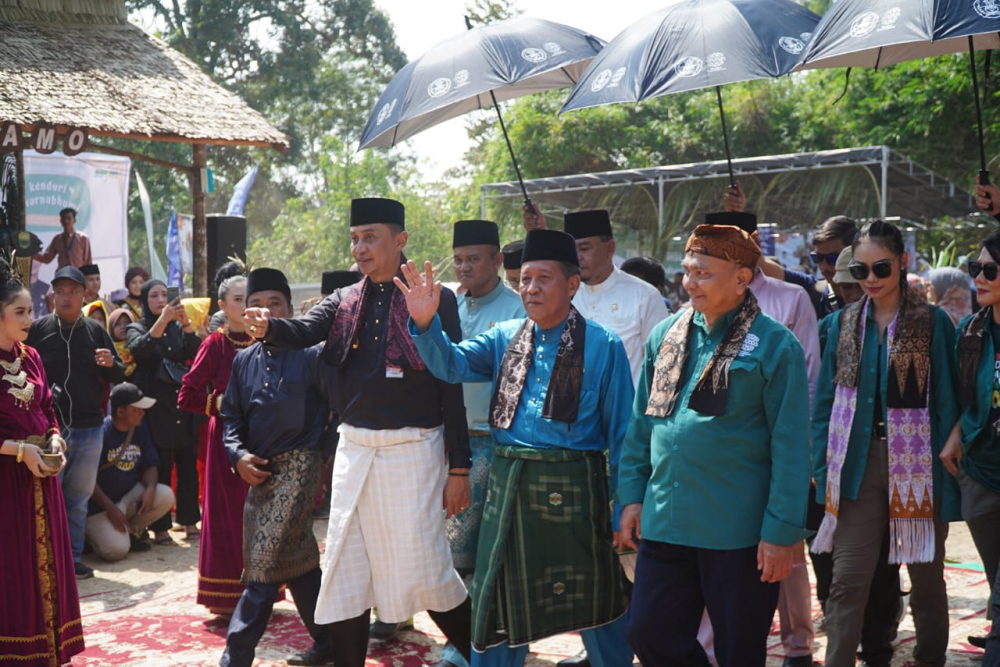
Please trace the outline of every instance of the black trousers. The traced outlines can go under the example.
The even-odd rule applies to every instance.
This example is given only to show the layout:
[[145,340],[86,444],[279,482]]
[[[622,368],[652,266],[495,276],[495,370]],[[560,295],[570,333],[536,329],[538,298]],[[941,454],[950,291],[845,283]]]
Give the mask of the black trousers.
[[[364,667],[367,653],[370,622],[370,610],[366,610],[363,614],[355,618],[333,623],[328,626],[332,643],[333,663],[335,667]],[[460,652],[467,662],[471,663],[471,598],[467,598],[460,605],[450,610],[442,612],[428,610],[428,614],[453,646]]]
[[993,624],[990,632],[987,638],[987,645],[982,667],[1000,667],[1000,572],[993,584],[990,602],[990,608],[992,612]]
[[[177,449],[156,448],[160,462],[158,474],[159,483],[171,486],[172,469],[176,466],[177,481],[175,506],[177,523],[184,526],[195,525],[201,519],[198,497],[197,446]],[[169,530],[172,524],[171,513],[167,513],[148,527],[155,532],[161,532]]]
[[[249,584],[245,588],[232,615],[226,638],[226,648],[219,665],[225,667],[250,667],[253,663],[256,647],[268,624],[280,584]],[[317,625],[314,619],[315,610],[320,588],[321,570],[317,568],[286,584],[300,617],[313,640],[315,648],[329,653],[331,644],[329,626]]]
[[[874,667],[886,667],[891,663],[893,655],[892,641],[897,637],[899,612],[902,603],[900,589],[899,564],[888,564],[889,544],[889,534],[887,529],[881,547],[878,564],[873,577],[868,600],[865,610],[860,646],[859,658]],[[816,593],[821,606],[825,610],[833,577],[833,561],[831,553],[809,553],[816,581]],[[808,513],[807,528],[817,531],[825,513],[824,506],[811,501]]]
[[757,564],[757,546],[733,550],[710,550],[643,540],[638,553],[634,587],[628,615],[628,639],[641,664],[662,667],[705,667],[710,664],[697,636],[703,610],[707,609],[715,634],[715,653],[720,667],[765,667],[767,640],[778,601],[779,585],[761,582]]

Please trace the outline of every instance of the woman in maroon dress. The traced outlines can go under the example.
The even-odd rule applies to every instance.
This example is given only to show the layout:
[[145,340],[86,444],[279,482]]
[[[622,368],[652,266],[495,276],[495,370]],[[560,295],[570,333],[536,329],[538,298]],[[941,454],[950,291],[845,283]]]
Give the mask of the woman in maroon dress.
[[223,425],[218,410],[229,381],[232,365],[238,351],[248,347],[254,342],[243,330],[244,299],[246,279],[243,275],[227,279],[219,287],[219,305],[228,322],[204,340],[190,370],[185,374],[178,398],[178,406],[186,411],[209,415],[209,438],[206,456],[203,492],[202,533],[199,549],[199,572],[197,602],[218,614],[231,614],[243,591],[240,581],[243,567],[242,554],[242,514],[249,486],[232,470],[223,442]]
[[63,498],[57,474],[65,464],[65,457],[50,467],[42,463],[42,453],[54,446],[60,453],[64,451],[42,362],[36,350],[24,344],[31,321],[31,297],[6,262],[0,258],[0,445],[0,535],[0,589],[5,603],[0,604],[0,664],[50,667],[68,663],[72,656],[84,650],[79,601]]

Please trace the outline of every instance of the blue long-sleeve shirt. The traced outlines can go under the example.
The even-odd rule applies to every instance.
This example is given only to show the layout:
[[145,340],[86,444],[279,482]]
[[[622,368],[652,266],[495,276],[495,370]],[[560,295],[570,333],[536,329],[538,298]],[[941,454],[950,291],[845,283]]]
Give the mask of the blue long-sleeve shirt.
[[[930,395],[928,399],[930,411],[934,498],[936,518],[943,521],[960,521],[960,499],[956,481],[943,467],[939,455],[952,428],[960,416],[953,358],[955,343],[955,330],[945,310],[935,308],[931,348]],[[879,342],[878,323],[870,311],[867,319],[860,360],[856,407],[841,475],[840,499],[856,499],[865,473],[868,453],[871,443],[875,406],[875,378],[880,377],[881,414],[886,415],[889,374],[887,367],[886,341]],[[827,469],[826,464],[829,426],[836,387],[833,381],[838,365],[837,351],[841,330],[843,310],[833,313],[817,385],[812,427],[813,439],[813,476],[816,482],[816,501],[822,505],[825,501]]]
[[762,539],[776,545],[792,545],[808,536],[805,526],[810,479],[809,387],[803,350],[791,331],[763,313],[755,318],[739,355],[732,361],[728,376],[728,392],[724,415],[703,415],[688,406],[697,382],[733,320],[736,310],[719,319],[709,331],[701,313],[695,313],[687,340],[688,352],[673,413],[665,418],[645,415],[662,340],[679,315],[671,316],[654,329],[646,343],[644,360],[636,393],[633,415],[622,454],[618,493],[620,504],[643,503],[641,523],[643,539],[707,549],[738,549],[754,546]]
[[224,419],[224,444],[234,468],[238,459],[248,452],[265,459],[295,449],[319,449],[326,442],[323,437],[328,420],[330,400],[324,365],[321,359],[322,345],[300,350],[289,350],[266,347],[258,343],[238,353],[234,361],[231,378],[226,391],[220,413]]
[[[509,429],[490,428],[493,437],[498,444],[543,448],[564,448],[588,451],[606,451],[611,469],[611,490],[615,489],[621,447],[631,412],[633,389],[629,363],[622,343],[614,333],[599,324],[585,319],[584,371],[577,421],[569,423],[543,418],[542,412],[565,321],[552,329],[541,329],[535,324],[534,339],[535,347],[527,378]],[[482,334],[455,344],[442,331],[440,321],[436,315],[429,329],[420,335],[410,319],[410,330],[417,348],[429,370],[437,377],[447,382],[494,382],[508,345],[524,319],[499,323]]]

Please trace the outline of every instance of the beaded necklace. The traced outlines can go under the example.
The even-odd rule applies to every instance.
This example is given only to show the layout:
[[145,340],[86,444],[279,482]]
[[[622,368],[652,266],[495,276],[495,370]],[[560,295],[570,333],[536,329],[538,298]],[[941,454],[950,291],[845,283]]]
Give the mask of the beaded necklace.
[[13,396],[15,404],[19,408],[27,410],[32,401],[34,395],[35,385],[27,380],[26,371],[22,370],[22,363],[26,354],[26,346],[22,343],[16,343],[20,348],[20,354],[11,362],[0,360],[0,367],[4,372],[1,380],[11,385],[6,392]]

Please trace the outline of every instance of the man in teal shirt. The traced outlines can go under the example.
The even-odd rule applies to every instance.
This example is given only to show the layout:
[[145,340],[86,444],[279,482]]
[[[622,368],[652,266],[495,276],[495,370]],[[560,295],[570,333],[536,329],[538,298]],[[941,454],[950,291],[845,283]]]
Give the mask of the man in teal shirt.
[[734,226],[701,225],[690,236],[682,264],[692,309],[672,316],[656,327],[649,337],[619,471],[618,499],[623,508],[621,526],[624,541],[634,545],[641,539],[629,619],[629,640],[643,665],[708,664],[696,634],[705,608],[715,630],[715,652],[720,667],[764,667],[766,644],[779,593],[777,582],[791,574],[793,546],[806,537],[805,524],[810,474],[809,438],[809,388],[802,348],[789,330],[761,312],[749,288],[760,249],[744,231]]
[[574,238],[562,232],[535,228],[526,236],[520,280],[521,298],[529,318],[501,323],[473,338],[454,345],[443,334],[437,310],[440,287],[428,262],[422,277],[411,262],[403,269],[408,285],[396,281],[406,295],[411,334],[424,363],[434,375],[448,382],[491,382],[493,389],[488,421],[496,444],[477,555],[473,594],[473,667],[515,667],[523,664],[529,642],[568,631],[579,630],[592,663],[600,667],[624,667],[632,665],[632,654],[624,635],[625,602],[620,565],[615,552],[609,490],[616,480],[620,447],[628,422],[633,393],[629,364],[622,342],[613,332],[580,316],[570,301],[581,283]]
[[[507,287],[497,274],[505,259],[500,247],[499,229],[494,222],[482,220],[464,220],[456,222],[453,228],[453,255],[456,277],[465,291],[458,304],[463,340],[472,338],[505,321],[525,318],[525,312],[518,294]],[[463,386],[473,464],[470,470],[471,501],[467,509],[448,520],[448,536],[455,568],[467,581],[474,571],[480,524],[486,499],[493,445],[488,419],[491,394],[490,385],[485,383],[467,383]],[[436,667],[468,667],[465,658],[449,643]]]

